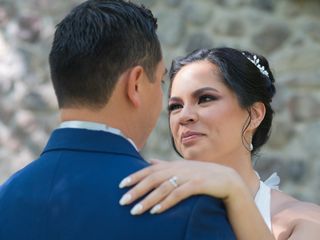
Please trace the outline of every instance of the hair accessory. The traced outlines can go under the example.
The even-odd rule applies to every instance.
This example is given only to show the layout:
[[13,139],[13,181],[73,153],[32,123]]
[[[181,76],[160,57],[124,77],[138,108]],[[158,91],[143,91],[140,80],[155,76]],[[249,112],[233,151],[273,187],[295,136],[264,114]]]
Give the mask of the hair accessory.
[[255,66],[259,69],[262,74],[268,77],[269,77],[269,73],[267,71],[264,66],[260,65],[260,59],[255,55],[253,55],[253,59],[252,59],[248,56],[245,55],[245,53],[242,53],[245,57],[254,64],[255,64]]

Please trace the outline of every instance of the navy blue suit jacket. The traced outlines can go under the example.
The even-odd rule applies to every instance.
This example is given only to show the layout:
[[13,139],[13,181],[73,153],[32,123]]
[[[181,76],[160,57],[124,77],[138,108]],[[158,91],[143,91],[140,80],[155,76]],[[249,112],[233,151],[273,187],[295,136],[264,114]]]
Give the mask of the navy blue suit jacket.
[[101,240],[172,240],[235,239],[221,201],[207,196],[196,196],[188,199],[162,214],[154,215],[147,213],[140,216],[130,216],[130,210],[133,205],[123,207],[119,205],[119,199],[128,189],[118,189],[119,182],[128,175],[148,165],[130,143],[120,136],[102,131],[66,128],[55,130],[52,134],[47,145],[39,158],[15,174],[0,188],[0,240],[7,240],[77,240],[88,239]]

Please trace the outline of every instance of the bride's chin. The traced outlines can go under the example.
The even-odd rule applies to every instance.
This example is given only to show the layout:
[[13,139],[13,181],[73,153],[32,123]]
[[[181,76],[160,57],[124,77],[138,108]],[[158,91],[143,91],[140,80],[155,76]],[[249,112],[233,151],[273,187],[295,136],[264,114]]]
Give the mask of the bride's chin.
[[207,161],[206,158],[206,156],[200,151],[190,150],[186,150],[188,151],[184,151],[182,155],[184,158],[184,159],[188,160],[192,160]]

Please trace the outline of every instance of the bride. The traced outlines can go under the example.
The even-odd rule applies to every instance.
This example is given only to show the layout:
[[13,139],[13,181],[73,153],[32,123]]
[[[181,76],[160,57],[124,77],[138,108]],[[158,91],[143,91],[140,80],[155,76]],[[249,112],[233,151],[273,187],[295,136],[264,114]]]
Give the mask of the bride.
[[238,239],[248,240],[253,239],[288,239],[292,240],[305,239],[319,239],[320,231],[320,207],[310,203],[302,202],[282,192],[277,189],[278,177],[274,174],[269,181],[265,182],[260,181],[259,176],[254,170],[252,164],[252,157],[255,153],[268,139],[272,122],[273,112],[270,104],[275,93],[274,79],[268,63],[265,58],[246,51],[242,52],[229,48],[203,49],[195,51],[185,57],[173,61],[170,72],[169,104],[168,108],[170,127],[175,150],[188,161],[180,161],[166,162],[158,160],[152,160],[152,165],[129,176],[120,183],[120,188],[133,186],[120,201],[120,205],[127,205],[147,194],[144,198],[140,199],[131,210],[131,214],[136,215],[141,214],[148,210],[153,214],[158,214],[169,209],[184,199],[192,195],[203,194],[219,198],[223,201],[227,210],[229,220]]

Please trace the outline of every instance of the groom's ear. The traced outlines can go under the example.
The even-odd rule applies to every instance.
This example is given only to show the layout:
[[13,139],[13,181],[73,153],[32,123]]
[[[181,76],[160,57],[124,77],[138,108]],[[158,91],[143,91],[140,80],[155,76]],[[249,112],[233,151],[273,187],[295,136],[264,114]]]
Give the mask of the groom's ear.
[[126,80],[126,94],[128,98],[129,102],[131,102],[133,106],[137,108],[141,106],[142,100],[142,86],[143,80],[145,73],[144,68],[141,66],[136,66],[131,68],[130,68],[127,73]]

